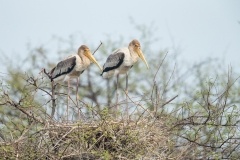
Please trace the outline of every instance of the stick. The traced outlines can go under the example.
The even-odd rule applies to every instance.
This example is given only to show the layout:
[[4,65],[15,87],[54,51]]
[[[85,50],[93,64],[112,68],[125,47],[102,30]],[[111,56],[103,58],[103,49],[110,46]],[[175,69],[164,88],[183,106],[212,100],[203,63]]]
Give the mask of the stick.
[[163,104],[162,107],[174,100],[174,99],[178,97],[178,95],[175,96]]
[[102,44],[101,40],[100,43],[96,50],[93,52],[93,56],[98,49],[99,49]]
[[56,84],[55,86],[53,81],[52,83],[52,97],[51,95],[52,99],[52,107],[51,120],[53,120],[55,112],[56,104],[55,99],[56,101],[55,96],[55,88]]
[[[55,96],[55,88],[56,84],[55,86],[53,80],[52,83],[52,95],[50,95],[52,100],[52,109],[51,116],[51,120],[53,120],[55,112],[56,104],[55,99],[56,101]],[[48,75],[50,74],[46,72],[45,68],[43,68],[40,73],[43,71],[47,76],[50,80],[51,79],[51,75]]]
[[45,68],[43,68],[41,72],[43,71],[47,76],[50,80],[51,79],[51,75],[48,75],[50,74],[46,72]]

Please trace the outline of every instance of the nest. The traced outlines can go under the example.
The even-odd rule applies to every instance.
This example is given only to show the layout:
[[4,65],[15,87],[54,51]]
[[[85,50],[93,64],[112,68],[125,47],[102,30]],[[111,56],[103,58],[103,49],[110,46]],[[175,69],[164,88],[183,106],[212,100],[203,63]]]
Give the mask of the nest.
[[12,151],[4,152],[1,149],[1,154],[7,157],[11,157],[23,159],[62,159],[66,160],[75,159],[130,159],[151,158],[164,159],[177,156],[181,153],[172,152],[171,149],[174,143],[172,142],[166,127],[164,125],[160,120],[150,120],[147,119],[139,121],[131,121],[127,120],[117,121],[112,121],[102,120],[98,122],[84,123],[79,122],[74,124],[58,123],[47,125],[36,132],[27,136],[16,142],[6,143],[2,143],[2,146],[8,147]]

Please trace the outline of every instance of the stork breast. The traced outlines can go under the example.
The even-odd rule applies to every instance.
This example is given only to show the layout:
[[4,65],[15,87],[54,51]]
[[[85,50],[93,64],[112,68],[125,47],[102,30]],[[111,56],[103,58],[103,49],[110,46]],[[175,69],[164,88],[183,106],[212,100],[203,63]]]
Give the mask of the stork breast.
[[119,72],[120,74],[124,74],[128,72],[128,70],[132,67],[130,66],[122,66]]

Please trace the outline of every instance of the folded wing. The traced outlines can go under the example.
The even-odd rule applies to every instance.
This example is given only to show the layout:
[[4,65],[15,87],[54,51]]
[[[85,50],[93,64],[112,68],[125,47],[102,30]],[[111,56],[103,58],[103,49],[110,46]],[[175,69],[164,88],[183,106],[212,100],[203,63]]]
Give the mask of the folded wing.
[[57,66],[50,71],[51,81],[52,81],[56,78],[61,77],[59,76],[65,75],[71,72],[72,71],[76,64],[76,57],[74,56],[70,58],[68,58],[58,63]]
[[102,75],[104,72],[107,72],[111,70],[113,70],[117,68],[123,63],[125,55],[123,52],[117,52],[119,53],[112,54],[108,57],[106,62],[103,67],[103,71]]

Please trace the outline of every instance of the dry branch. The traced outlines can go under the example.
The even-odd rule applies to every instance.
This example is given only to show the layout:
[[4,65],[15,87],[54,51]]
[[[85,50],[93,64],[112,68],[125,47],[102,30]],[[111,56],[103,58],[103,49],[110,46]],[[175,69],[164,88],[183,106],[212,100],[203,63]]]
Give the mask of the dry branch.
[[6,102],[3,104],[0,105],[9,104],[12,106],[16,108],[29,117],[42,124],[43,124],[47,123],[43,120],[41,120],[36,117],[32,114],[29,113],[23,109],[22,110],[20,103],[21,103],[21,99],[18,103],[12,101],[7,93],[4,92],[4,94],[7,98]]

